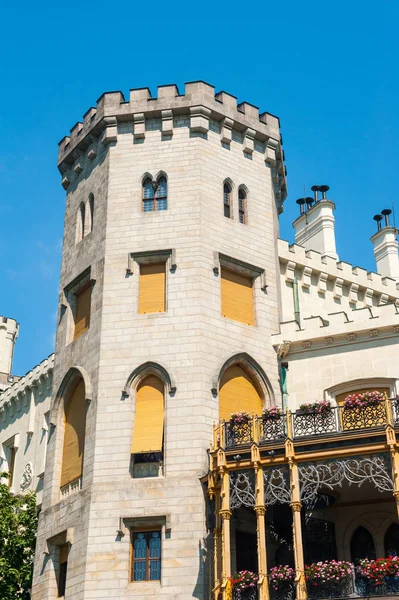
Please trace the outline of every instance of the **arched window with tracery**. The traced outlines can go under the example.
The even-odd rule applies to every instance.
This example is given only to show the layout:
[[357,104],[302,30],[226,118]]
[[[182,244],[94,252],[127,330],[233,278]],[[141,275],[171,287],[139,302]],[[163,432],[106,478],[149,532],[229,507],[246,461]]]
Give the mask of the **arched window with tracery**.
[[231,183],[226,182],[224,183],[223,192],[223,200],[224,212],[224,216],[228,218],[232,218],[231,204],[231,200],[232,188],[230,184]]
[[60,487],[67,492],[72,488],[80,488],[83,471],[83,464],[85,440],[86,416],[85,386],[82,378],[79,378],[72,387],[64,403],[64,438]]
[[350,546],[351,556],[351,560],[356,566],[361,560],[366,558],[370,560],[375,560],[376,556],[375,546],[373,538],[370,532],[364,526],[359,526],[355,531],[352,536]]
[[247,224],[247,193],[244,187],[240,186],[238,193],[239,216],[239,222],[243,224]]
[[396,523],[392,523],[386,532],[384,539],[384,543],[385,557],[394,556],[399,556],[399,525]]
[[143,212],[149,212],[154,211],[154,189],[152,179],[148,176],[143,182]]
[[167,210],[167,181],[165,176],[158,177],[155,193],[155,197],[156,205],[155,210],[159,211],[163,210]]
[[164,432],[164,383],[156,376],[151,374],[146,377],[138,384],[136,392],[136,402],[133,435],[131,452],[132,456],[132,473],[133,477],[152,477],[157,476],[162,472],[163,456]]
[[263,402],[261,393],[254,381],[240,365],[235,364],[227,368],[224,372],[221,378],[219,388],[219,413],[220,419],[227,421],[230,419],[230,414],[239,411],[246,411],[251,414],[262,415]]

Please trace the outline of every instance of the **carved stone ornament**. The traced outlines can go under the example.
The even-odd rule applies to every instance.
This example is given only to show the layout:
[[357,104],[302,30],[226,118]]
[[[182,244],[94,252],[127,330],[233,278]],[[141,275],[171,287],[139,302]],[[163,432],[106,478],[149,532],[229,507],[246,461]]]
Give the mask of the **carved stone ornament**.
[[278,346],[277,350],[277,354],[280,359],[284,358],[288,353],[290,348],[291,342],[287,340],[285,340]]
[[21,479],[20,486],[21,491],[23,491],[27,490],[30,486],[32,482],[33,478],[33,474],[32,463],[27,463],[27,465],[26,465]]

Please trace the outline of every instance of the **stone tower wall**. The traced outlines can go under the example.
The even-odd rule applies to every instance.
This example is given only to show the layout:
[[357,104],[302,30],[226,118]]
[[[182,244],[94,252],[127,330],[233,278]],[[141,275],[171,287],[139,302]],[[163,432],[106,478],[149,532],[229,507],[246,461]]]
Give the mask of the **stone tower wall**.
[[[257,109],[246,103],[238,111],[235,99],[227,94],[214,96],[212,86],[199,82],[186,86],[186,96],[176,96],[174,85],[161,88],[158,99],[150,100],[146,90],[133,90],[130,103],[123,103],[117,93],[103,96],[93,120],[80,128],[80,141],[75,133],[60,145],[60,166],[68,193],[61,289],[91,265],[94,280],[90,331],[68,346],[68,309],[62,316],[58,327],[52,415],[56,426],[49,451],[36,563],[33,599],[50,598],[55,585],[51,562],[43,569],[43,550],[49,538],[69,528],[74,532],[68,564],[68,587],[74,599],[141,598],[206,599],[209,581],[204,493],[200,480],[207,472],[207,451],[218,412],[218,377],[223,364],[236,355],[247,355],[258,364],[267,382],[269,403],[280,402],[276,357],[270,335],[278,332],[277,217],[286,190],[277,118],[259,115]],[[165,474],[157,478],[135,479],[128,473],[135,407],[135,387],[129,384],[131,374],[148,362],[162,366],[171,379],[165,399]],[[62,446],[61,412],[57,391],[69,368],[79,366],[87,373],[89,404],[82,491],[60,501],[59,480]],[[162,542],[162,582],[133,583],[129,581],[130,535],[116,535],[121,523],[164,517],[167,533]],[[255,324],[254,328],[220,316],[220,261],[225,257],[251,265],[262,273],[254,283]],[[139,252],[172,251],[167,270],[167,312],[148,315],[138,314],[139,269],[133,257]],[[142,213],[142,179],[146,172],[155,177],[162,170],[168,177],[168,211]],[[95,224],[92,238],[75,245],[76,210],[89,192],[95,194]],[[228,177],[233,183],[233,220],[223,217],[223,181]],[[248,188],[248,224],[238,223],[238,185]],[[89,166],[88,154],[93,148],[102,148]],[[98,137],[95,144],[83,136],[93,136],[93,127]],[[102,124],[95,119],[103,109]],[[75,174],[78,161],[84,169]]]

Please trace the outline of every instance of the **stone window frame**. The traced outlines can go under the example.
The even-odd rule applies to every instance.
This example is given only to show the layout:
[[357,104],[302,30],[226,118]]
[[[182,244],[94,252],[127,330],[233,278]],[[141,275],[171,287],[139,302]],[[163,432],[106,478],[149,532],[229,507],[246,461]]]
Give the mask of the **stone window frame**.
[[[169,207],[169,180],[168,176],[165,171],[161,170],[154,177],[151,173],[147,172],[144,173],[141,178],[141,203],[140,212],[144,214],[162,213],[168,211]],[[156,193],[161,179],[165,179],[166,183],[166,196],[157,199],[165,200],[166,204],[166,209],[157,209],[157,200]],[[148,211],[144,210],[146,197],[145,199],[144,194],[145,189],[144,185],[148,180],[153,188],[153,194],[152,198],[153,204],[153,209]],[[146,199],[150,201],[150,198]]]
[[[68,559],[73,545],[74,537],[74,528],[68,528],[46,539],[46,549],[44,553],[48,559],[50,556],[57,567],[54,571],[54,579],[52,585],[54,592],[58,593],[58,583],[57,579],[59,572],[59,552],[61,547],[65,545],[69,545],[68,552]],[[65,596],[57,596],[57,598],[64,598]],[[68,575],[66,575],[66,585],[67,583],[67,579]]]
[[[19,446],[19,440],[21,434],[17,433],[12,436],[2,443],[1,449],[1,453],[0,457],[3,464],[1,470],[9,472],[11,465],[10,463],[12,462],[12,478],[4,478],[0,481],[6,484],[11,492],[15,492],[15,475],[16,457]],[[12,461],[12,453],[14,450],[14,457]],[[6,470],[4,467],[4,463],[6,463]]]
[[372,389],[380,387],[389,387],[391,392],[390,397],[396,397],[399,392],[399,379],[386,377],[370,377],[368,378],[362,378],[354,379],[337,384],[326,389],[324,393],[325,400],[332,402],[332,404],[336,405],[336,397],[341,394],[347,392],[348,394],[351,392],[369,387]]
[[[165,315],[168,310],[168,296],[169,278],[168,273],[174,273],[177,267],[176,262],[176,253],[175,249],[161,249],[159,250],[155,250],[132,252],[128,254],[128,265],[126,271],[126,276],[136,275],[140,278],[140,266],[152,264],[165,263],[165,311],[160,313],[150,313],[151,317],[155,317]],[[137,317],[148,317],[148,314],[141,314],[137,312]],[[137,303],[139,298],[139,293],[137,293]]]
[[[92,295],[93,297],[93,290],[96,280],[92,276],[92,271],[91,267],[88,267],[70,283],[64,287],[63,294],[63,300],[61,307],[60,320],[66,311],[68,313],[67,318],[66,346],[76,342],[87,334],[90,329],[90,324],[87,331],[83,333],[80,337],[74,340],[75,316],[76,306],[77,305],[76,300],[78,293],[84,291],[85,287],[92,286]],[[91,299],[90,315],[92,318],[92,298]]]

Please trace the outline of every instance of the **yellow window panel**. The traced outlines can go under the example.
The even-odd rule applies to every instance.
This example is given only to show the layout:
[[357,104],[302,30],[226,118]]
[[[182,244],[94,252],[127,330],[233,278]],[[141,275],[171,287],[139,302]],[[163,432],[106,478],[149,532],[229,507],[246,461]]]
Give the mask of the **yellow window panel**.
[[253,292],[252,283],[252,278],[244,276],[224,268],[221,268],[221,287],[222,309],[222,316],[253,326],[254,322]]
[[230,413],[241,411],[246,411],[251,414],[262,415],[262,401],[261,397],[252,381],[245,371],[239,365],[233,365],[226,370],[220,382],[219,397],[219,408],[220,418],[228,421],[230,417]]
[[166,263],[160,263],[158,264],[140,265],[139,301],[139,313],[141,314],[161,312],[165,312],[166,280]]
[[91,286],[88,286],[81,292],[76,295],[75,322],[74,336],[74,340],[78,339],[79,337],[89,329],[90,322],[91,304]]
[[83,380],[80,380],[72,394],[66,407],[64,439],[61,480],[61,487],[62,487],[81,477],[83,469],[83,460],[85,437],[86,415],[85,389]]
[[136,395],[136,404],[134,429],[131,453],[135,454],[139,453],[158,452],[162,452],[163,442],[164,416],[164,385],[156,376],[150,375],[139,384]]

